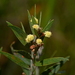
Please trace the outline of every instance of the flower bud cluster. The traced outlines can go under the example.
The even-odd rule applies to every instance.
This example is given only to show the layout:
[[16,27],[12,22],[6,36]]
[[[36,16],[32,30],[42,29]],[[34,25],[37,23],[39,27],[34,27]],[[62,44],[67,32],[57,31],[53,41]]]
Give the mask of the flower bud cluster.
[[[38,38],[35,40],[36,45],[37,44],[38,45],[42,44],[42,38],[41,40],[39,35],[39,39],[36,35],[28,34],[30,35],[27,35],[26,39],[25,39],[27,43],[29,43],[35,39],[34,35],[35,36]],[[34,17],[34,18],[36,22],[36,24],[35,24],[31,27],[36,30],[37,30],[38,33],[38,29],[39,31],[41,29],[39,25],[37,23],[38,23],[38,19]],[[46,32],[40,32],[45,35],[42,35],[49,38],[52,34],[50,31],[44,31]],[[33,21],[31,20],[30,20],[31,22]]]

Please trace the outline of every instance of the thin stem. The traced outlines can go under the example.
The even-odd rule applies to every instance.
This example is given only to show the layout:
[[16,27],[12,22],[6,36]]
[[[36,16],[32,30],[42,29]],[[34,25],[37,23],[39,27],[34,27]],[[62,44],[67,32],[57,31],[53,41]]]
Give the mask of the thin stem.
[[36,75],[39,75],[39,69],[40,68],[36,67]]
[[33,75],[33,60],[32,59],[34,59],[34,55],[33,57],[34,53],[35,52],[31,51],[31,58],[32,56],[30,68],[31,69],[30,74],[31,75]]
[[33,61],[31,59],[31,64],[30,69],[31,67],[30,71],[31,69],[30,74],[31,75],[32,75],[33,67],[32,63],[33,65]]
[[[40,47],[39,48],[37,52],[36,60],[39,60],[41,54],[44,47],[42,46]],[[36,74],[37,75],[39,75],[39,67],[35,66]]]

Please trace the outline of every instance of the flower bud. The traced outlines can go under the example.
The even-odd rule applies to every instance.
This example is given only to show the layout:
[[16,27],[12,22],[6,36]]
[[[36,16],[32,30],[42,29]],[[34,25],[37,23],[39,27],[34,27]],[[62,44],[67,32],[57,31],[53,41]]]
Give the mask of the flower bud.
[[35,20],[38,25],[38,20],[35,16],[34,18]]
[[[38,24],[38,20],[35,16],[34,19],[36,23],[37,24]],[[32,19],[29,21],[32,22]]]
[[27,43],[30,43],[33,39],[34,41],[34,35],[30,34],[26,36],[28,37],[25,39]]
[[40,28],[39,25],[35,24],[32,26],[32,27],[37,30]]
[[32,22],[32,19],[29,21]]
[[36,43],[39,45],[42,44],[42,40],[40,39],[36,39]]
[[44,33],[45,37],[49,37],[48,38],[53,34],[49,31],[45,31]]

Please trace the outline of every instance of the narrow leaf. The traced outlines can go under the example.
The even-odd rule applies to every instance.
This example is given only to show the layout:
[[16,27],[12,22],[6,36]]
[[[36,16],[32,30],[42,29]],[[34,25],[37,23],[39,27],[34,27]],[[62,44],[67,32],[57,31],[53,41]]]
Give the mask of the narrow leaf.
[[42,66],[51,65],[57,63],[61,61],[68,60],[67,58],[59,57],[53,57],[55,58],[51,58],[45,59],[41,61],[36,62],[35,65],[36,66]]
[[41,25],[41,24],[42,12],[40,12],[39,24],[40,27]]
[[13,53],[18,53],[29,59],[31,59],[31,57],[30,53],[26,52],[28,51],[22,50],[13,50],[12,49]]
[[20,59],[13,55],[6,52],[0,51],[0,53],[4,55],[12,61],[19,65],[20,66],[25,68],[29,68],[30,67],[26,64]]
[[15,50],[12,45],[13,45],[14,42],[13,42],[10,47],[11,47],[12,52],[14,53],[18,53],[29,59],[31,59],[31,57],[30,53],[24,50]]
[[22,22],[21,21],[21,26],[24,33],[26,34],[24,27]]
[[30,60],[26,58],[22,55],[18,53],[14,53],[15,56],[22,60],[25,64],[30,65]]
[[36,24],[37,24],[34,16],[32,16],[32,19],[33,25]]
[[11,28],[15,35],[21,43],[25,46],[26,42],[25,39],[26,35],[20,28],[13,25],[9,22],[7,21],[8,26]]
[[24,50],[16,50],[12,47],[13,43],[11,45],[11,49],[14,55],[20,59],[25,63],[28,65],[30,65],[30,60],[28,59],[23,55],[18,52],[21,52],[22,51],[26,54],[27,54],[28,57],[30,55],[26,52],[24,52]]
[[31,22],[32,20],[29,10],[28,12],[28,17],[31,30],[34,35],[35,33],[33,27],[32,29],[33,23]]
[[52,25],[54,20],[50,20],[47,25],[46,25],[42,31],[44,31],[42,32],[46,31],[50,30],[50,28]]
[[25,68],[22,68],[24,73],[27,75],[30,75],[30,70]]
[[35,3],[34,10],[34,17],[36,17],[36,5]]
[[68,60],[64,60],[58,63],[54,66],[52,67],[54,68],[49,69],[52,71],[48,74],[50,75],[56,73],[58,73],[59,69],[66,63],[69,59],[69,56],[65,58],[68,59]]

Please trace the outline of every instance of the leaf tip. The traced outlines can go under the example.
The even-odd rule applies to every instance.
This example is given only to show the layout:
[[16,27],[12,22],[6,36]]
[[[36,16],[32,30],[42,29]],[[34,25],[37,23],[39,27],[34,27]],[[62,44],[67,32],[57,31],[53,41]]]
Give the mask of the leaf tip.
[[2,48],[1,46],[0,51],[2,51],[3,47]]
[[9,23],[7,20],[6,23]]

